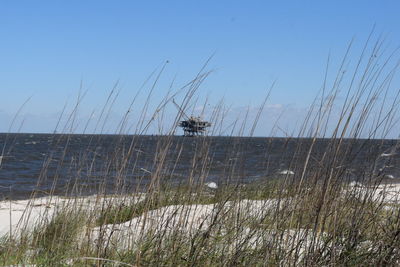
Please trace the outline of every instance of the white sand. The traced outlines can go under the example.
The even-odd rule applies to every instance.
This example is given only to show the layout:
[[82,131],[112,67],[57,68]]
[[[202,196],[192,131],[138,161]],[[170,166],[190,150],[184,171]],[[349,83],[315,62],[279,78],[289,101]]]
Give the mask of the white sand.
[[400,184],[383,184],[376,186],[364,186],[360,184],[356,183],[351,183],[348,192],[356,193],[362,195],[360,196],[365,196],[370,197],[372,201],[378,202],[390,207],[390,205],[400,204]]
[[[155,234],[162,234],[164,239],[171,234],[182,233],[192,235],[199,231],[205,232],[212,223],[221,224],[220,222],[214,222],[216,213],[220,213],[219,218],[224,218],[224,216],[241,215],[244,220],[256,217],[260,217],[264,215],[277,205],[278,201],[274,199],[268,200],[244,200],[237,202],[229,201],[222,206],[218,204],[202,205],[198,204],[190,205],[173,205],[164,207],[150,211],[121,224],[110,224],[93,228],[89,234],[91,239],[95,244],[104,243],[112,244],[113,248],[118,249],[127,249],[131,245],[137,242],[142,238],[145,238],[146,234],[152,231]],[[236,242],[241,242],[240,234],[244,238],[249,234],[245,231],[241,233],[236,233]],[[245,215],[241,210],[247,211]]]
[[121,196],[115,197],[111,196],[105,197],[91,196],[79,198],[46,197],[25,200],[0,201],[0,237],[11,234],[16,235],[25,230],[31,231],[36,225],[49,222],[58,209],[67,207],[68,208],[78,207],[89,210],[98,208],[102,205],[118,205],[125,202],[132,201],[139,201],[144,198],[144,194],[139,194],[134,197]]
[[38,222],[40,218],[46,217],[50,217],[54,214],[55,208],[59,199],[57,198],[49,199],[51,198],[39,198],[31,200],[5,201],[0,202],[0,237],[10,233],[14,233],[18,230],[22,230],[21,227],[27,227],[31,228]]
[[[94,242],[101,242],[100,237],[111,237],[111,242],[121,248],[125,248],[130,244],[137,242],[149,231],[154,231],[167,234],[179,231],[190,234],[200,230],[204,231],[213,222],[215,213],[223,213],[224,216],[217,216],[220,218],[230,214],[239,214],[243,220],[257,216],[262,216],[274,209],[279,202],[274,199],[268,200],[243,200],[239,202],[227,201],[221,210],[219,204],[203,205],[173,205],[150,211],[121,224],[110,224],[85,230],[85,237]],[[47,197],[30,200],[6,201],[0,202],[0,236],[11,234],[17,235],[24,230],[32,230],[35,225],[48,222],[60,207],[82,207],[88,210],[97,210],[103,202],[109,205],[118,205],[126,201],[139,201],[144,198],[144,194],[133,197],[109,197],[105,198],[94,196],[72,199],[56,197],[51,198]],[[388,184],[375,187],[368,187],[353,183],[347,192],[358,194],[362,196],[366,195],[374,201],[378,201],[390,208],[394,205],[400,204],[400,184]],[[244,210],[245,214],[239,211]]]

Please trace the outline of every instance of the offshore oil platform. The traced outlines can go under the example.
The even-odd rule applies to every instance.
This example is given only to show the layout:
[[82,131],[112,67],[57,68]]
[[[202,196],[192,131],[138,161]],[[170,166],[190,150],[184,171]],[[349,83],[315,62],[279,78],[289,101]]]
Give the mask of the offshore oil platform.
[[184,134],[184,136],[192,137],[197,136],[203,136],[206,132],[206,128],[210,127],[211,123],[207,121],[202,120],[200,117],[190,116],[189,116],[182,110],[180,106],[173,101],[173,102],[177,107],[181,113],[185,120],[181,121],[178,125],[178,126],[183,128]]

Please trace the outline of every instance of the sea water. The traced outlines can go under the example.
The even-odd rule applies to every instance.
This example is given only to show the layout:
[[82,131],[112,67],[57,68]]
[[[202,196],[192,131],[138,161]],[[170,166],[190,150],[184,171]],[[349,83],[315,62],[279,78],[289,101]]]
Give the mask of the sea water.
[[348,139],[342,140],[318,139],[314,142],[306,138],[219,137],[146,136],[112,135],[71,135],[49,134],[0,134],[0,199],[9,198],[16,199],[29,198],[34,191],[37,197],[48,194],[76,194],[83,195],[101,193],[129,192],[146,189],[152,183],[172,185],[193,182],[214,183],[218,186],[231,183],[248,183],[263,180],[289,176],[298,179],[303,176],[310,177],[321,168],[337,170],[343,170],[342,176],[349,181],[365,179],[373,174],[395,182],[400,181],[400,151],[397,147],[397,140],[382,140]]

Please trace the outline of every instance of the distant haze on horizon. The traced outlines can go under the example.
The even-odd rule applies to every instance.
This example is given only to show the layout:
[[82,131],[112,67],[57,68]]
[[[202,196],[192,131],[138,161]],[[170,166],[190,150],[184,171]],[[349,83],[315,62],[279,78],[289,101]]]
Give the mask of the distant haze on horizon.
[[[372,36],[368,50],[369,53],[377,40],[383,40],[381,66],[389,54],[400,46],[399,1],[342,1],[141,1],[1,1],[0,6],[0,32],[2,39],[0,46],[0,90],[2,97],[0,108],[0,132],[53,133],[58,125],[57,132],[116,133],[133,99],[137,98],[129,113],[129,120],[124,130],[135,134],[135,121],[141,118],[141,110],[151,91],[149,111],[143,119],[152,120],[151,113],[169,92],[175,92],[194,78],[211,56],[204,71],[212,71],[200,87],[187,111],[191,115],[203,114],[205,119],[211,119],[214,110],[221,107],[219,103],[223,99],[223,111],[227,112],[223,127],[216,132],[229,135],[235,120],[242,121],[247,115],[249,119],[243,135],[248,135],[259,108],[273,83],[273,88],[254,132],[255,136],[276,136],[297,135],[310,106],[324,84],[327,65],[326,91],[331,88],[349,43],[353,42],[345,67],[348,74],[343,80],[344,85],[349,84],[363,47],[371,32]],[[177,113],[176,107],[171,103],[166,106],[164,115],[158,114],[145,133],[157,135],[160,125],[165,130],[170,126]],[[343,86],[332,108],[331,119],[333,123],[339,118],[347,87]],[[400,87],[400,78],[394,74],[386,100],[377,99],[389,107]],[[386,71],[390,71],[400,58],[400,53],[395,53]],[[396,126],[386,138],[397,138],[400,128]],[[373,115],[365,127],[366,133],[375,124]],[[73,117],[68,118],[76,106],[79,97],[83,97]],[[179,103],[183,100],[184,92],[173,97]],[[107,99],[114,87],[115,89],[108,104]],[[335,125],[329,125],[328,133]],[[310,129],[315,129],[315,125],[310,124]]]

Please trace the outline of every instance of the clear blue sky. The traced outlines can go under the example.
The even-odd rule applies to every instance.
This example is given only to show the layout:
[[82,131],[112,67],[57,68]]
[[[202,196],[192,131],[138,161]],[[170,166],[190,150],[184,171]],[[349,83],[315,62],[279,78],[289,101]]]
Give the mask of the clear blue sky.
[[[80,112],[83,119],[94,109],[99,110],[114,82],[120,81],[122,98],[114,111],[116,117],[121,113],[147,76],[166,61],[170,61],[161,84],[167,84],[176,76],[176,84],[181,85],[193,77],[208,57],[215,54],[208,68],[215,70],[203,87],[200,96],[211,95],[215,100],[225,95],[225,102],[237,108],[259,104],[267,89],[273,81],[278,80],[267,106],[272,109],[287,107],[289,114],[307,108],[322,83],[326,60],[329,52],[335,58],[343,54],[349,41],[354,36],[362,45],[375,23],[377,35],[384,34],[391,46],[400,45],[400,22],[399,18],[400,2],[380,0],[371,1],[147,1],[0,1],[0,90],[1,94],[0,117],[0,132],[8,131],[11,119],[21,105],[28,97],[32,96],[18,118],[25,119],[21,132],[51,132],[55,126],[55,120],[66,100],[71,104],[78,93],[81,80],[88,91]],[[165,93],[160,88],[156,95]],[[18,126],[14,125],[12,131],[17,131]],[[261,122],[266,125],[272,122]]]

